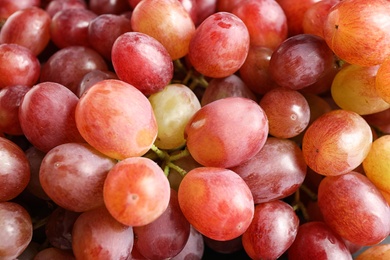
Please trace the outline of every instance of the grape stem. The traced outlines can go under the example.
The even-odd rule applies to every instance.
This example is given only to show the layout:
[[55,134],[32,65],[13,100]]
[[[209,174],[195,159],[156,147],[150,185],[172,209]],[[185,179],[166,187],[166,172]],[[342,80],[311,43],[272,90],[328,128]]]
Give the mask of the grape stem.
[[310,217],[305,206],[300,199],[300,189],[299,189],[295,192],[294,204],[292,207],[293,207],[294,211],[300,211],[303,217],[306,221],[309,221],[310,219]]
[[310,198],[311,200],[316,201],[317,199],[317,194],[315,193],[306,186],[307,185],[302,184],[300,187],[300,189],[306,193]]
[[187,149],[185,149],[176,154],[172,155],[171,156],[168,152],[158,148],[158,147],[153,144],[151,148],[151,149],[158,157],[163,163],[164,167],[163,168],[164,173],[168,178],[169,174],[171,168],[177,171],[180,175],[184,177],[184,176],[187,172],[183,169],[177,165],[172,162],[190,155]]

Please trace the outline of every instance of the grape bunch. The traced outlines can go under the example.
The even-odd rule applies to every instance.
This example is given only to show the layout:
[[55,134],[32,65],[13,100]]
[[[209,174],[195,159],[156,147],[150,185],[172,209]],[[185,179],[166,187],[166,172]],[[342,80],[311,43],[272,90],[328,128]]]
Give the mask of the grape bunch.
[[390,2],[385,0],[34,0],[0,0],[0,260],[90,259],[115,260],[143,259],[160,260],[217,259],[359,259],[390,259],[390,203]]

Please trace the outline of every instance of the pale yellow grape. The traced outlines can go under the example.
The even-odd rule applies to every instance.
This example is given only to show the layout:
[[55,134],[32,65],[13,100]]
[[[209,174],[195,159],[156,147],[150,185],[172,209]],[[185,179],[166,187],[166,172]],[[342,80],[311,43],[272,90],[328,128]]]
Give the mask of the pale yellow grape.
[[191,89],[182,84],[171,84],[166,86],[163,90],[150,96],[149,100],[151,104],[157,121],[158,129],[157,138],[155,142],[156,146],[162,149],[173,149],[181,147],[185,144],[184,131],[186,125],[189,120],[201,107],[199,100]]
[[364,67],[357,65],[347,65],[340,70],[336,75],[331,86],[331,94],[336,104],[343,109],[353,111],[361,115],[365,115],[380,112],[390,108],[390,104],[384,101],[379,95],[375,86],[375,79],[379,66]]
[[381,190],[386,191],[384,192],[390,193],[390,135],[384,135],[374,141],[370,150],[367,156],[363,162],[363,167],[367,177]]

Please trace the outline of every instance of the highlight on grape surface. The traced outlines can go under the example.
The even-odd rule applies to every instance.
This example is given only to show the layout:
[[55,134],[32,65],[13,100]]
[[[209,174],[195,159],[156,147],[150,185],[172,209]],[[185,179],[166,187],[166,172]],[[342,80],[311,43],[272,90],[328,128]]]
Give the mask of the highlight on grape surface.
[[0,260],[74,259],[79,260],[126,260],[275,259],[286,260],[318,259],[357,260],[390,259],[390,2],[385,0],[31,0],[0,0]]

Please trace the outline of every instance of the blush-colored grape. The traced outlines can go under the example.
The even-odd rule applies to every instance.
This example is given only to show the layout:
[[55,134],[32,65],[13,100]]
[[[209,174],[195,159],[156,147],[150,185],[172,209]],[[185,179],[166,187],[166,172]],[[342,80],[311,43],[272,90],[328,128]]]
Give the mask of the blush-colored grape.
[[357,245],[366,246],[377,244],[382,241],[389,235],[390,229],[390,207],[380,192],[366,176],[356,172],[351,172],[337,176],[327,176],[321,182],[318,191],[318,204],[326,224],[340,236]]
[[250,38],[248,30],[243,21],[234,14],[225,12],[219,12],[209,16],[197,28],[195,33],[190,42],[188,57],[191,63],[197,71],[206,76],[217,78],[226,77],[238,71],[244,62],[248,54],[250,43]]
[[77,105],[75,113],[77,127],[81,134],[89,144],[102,153],[119,160],[129,157],[140,156],[144,155],[152,146],[156,138],[158,132],[156,119],[151,105],[147,98],[137,89],[131,85],[122,81],[113,79],[109,79],[98,82],[87,91],[80,99]]
[[0,198],[0,202],[10,201],[19,195],[27,186],[29,182],[30,178],[30,167],[29,162],[25,154],[21,148],[13,142],[3,137],[0,137],[0,183],[1,189]]
[[112,168],[108,174],[104,184],[103,194],[105,204],[111,215],[120,222],[129,226],[143,226],[149,224],[162,215],[168,206],[170,198],[170,188],[168,180],[159,166],[153,161],[147,158],[141,157],[127,158],[119,162]]
[[224,168],[204,167],[199,167],[188,172],[181,182],[178,192],[179,205],[184,215],[190,223],[202,234],[212,239],[224,241],[233,239],[242,235],[248,227],[253,219],[254,209],[253,197],[249,188],[242,178],[232,171]]
[[127,32],[118,37],[115,41],[112,47],[112,60],[113,66],[118,78],[134,86],[147,96],[162,90],[170,81],[173,77],[173,64],[170,56],[167,50],[162,44],[152,37],[146,34],[137,32]]
[[265,143],[268,133],[268,120],[262,108],[254,101],[250,99],[239,97],[229,97],[212,102],[198,110],[188,123],[185,130],[185,135],[187,139],[187,148],[196,161],[205,166],[222,167],[226,168],[236,166],[248,160],[258,153]]

